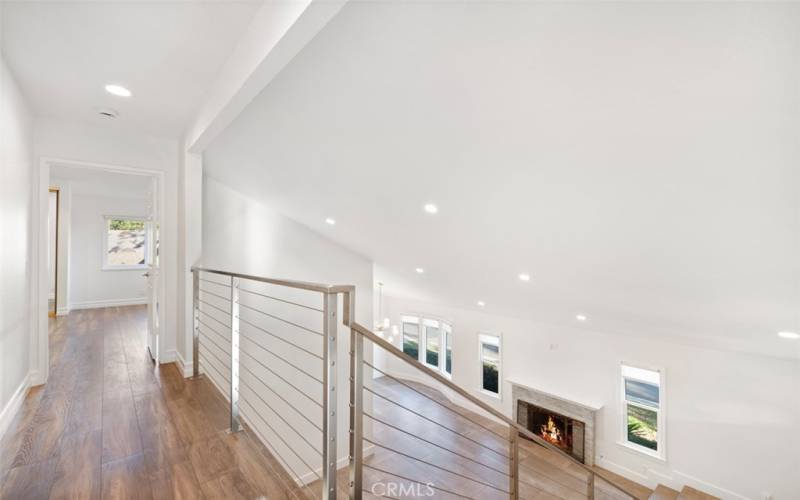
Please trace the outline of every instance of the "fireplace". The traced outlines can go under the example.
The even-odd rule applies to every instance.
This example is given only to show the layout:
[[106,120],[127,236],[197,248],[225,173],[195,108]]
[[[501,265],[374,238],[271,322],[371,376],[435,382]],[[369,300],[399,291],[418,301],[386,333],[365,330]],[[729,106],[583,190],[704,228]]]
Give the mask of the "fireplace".
[[526,426],[531,432],[585,464],[585,443],[586,427],[584,422],[522,400],[517,400],[517,421]]

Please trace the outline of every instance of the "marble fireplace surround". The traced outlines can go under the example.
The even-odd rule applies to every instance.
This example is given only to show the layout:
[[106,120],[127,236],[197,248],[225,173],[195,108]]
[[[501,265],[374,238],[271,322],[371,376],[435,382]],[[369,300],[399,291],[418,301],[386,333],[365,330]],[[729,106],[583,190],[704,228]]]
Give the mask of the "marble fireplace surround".
[[516,380],[506,379],[512,385],[512,406],[513,418],[523,426],[527,427],[527,414],[523,416],[518,415],[518,401],[521,400],[552,411],[570,418],[579,420],[585,424],[585,441],[584,458],[586,466],[593,466],[594,462],[596,445],[595,444],[597,414],[603,407],[585,402],[581,402],[541,390]]

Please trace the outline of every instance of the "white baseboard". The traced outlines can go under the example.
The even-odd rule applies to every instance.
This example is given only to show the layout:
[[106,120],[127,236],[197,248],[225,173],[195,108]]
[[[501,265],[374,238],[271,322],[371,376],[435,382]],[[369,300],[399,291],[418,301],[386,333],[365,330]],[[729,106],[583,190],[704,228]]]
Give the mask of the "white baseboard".
[[[650,481],[647,475],[643,474],[611,461],[602,456],[597,456],[595,460],[596,465],[635,482],[654,489],[655,485],[648,484]],[[664,485],[672,487],[669,483]]]
[[725,500],[750,500],[748,497],[709,483],[683,473],[678,471],[673,472],[683,485],[687,485],[696,489],[715,496]]
[[34,387],[40,385],[46,384],[46,379],[44,379],[43,375],[37,370],[31,370],[28,375],[28,387]]
[[165,364],[170,363],[177,362],[177,350],[173,349],[170,349],[159,355],[159,364]]
[[68,307],[59,307],[58,309],[57,307],[56,315],[59,316],[64,316],[69,314],[70,310]]
[[24,400],[30,385],[30,373],[23,378],[21,383],[16,390],[14,394],[5,406],[0,413],[0,438],[2,438],[8,429],[21,406]]
[[148,303],[148,298],[144,297],[142,298],[120,299],[109,299],[92,301],[76,302],[72,302],[70,305],[70,309],[89,309],[96,308],[115,307],[135,305],[142,305]]
[[193,374],[193,364],[186,361],[180,353],[179,351],[175,350],[175,362],[181,372],[185,378],[191,377]]

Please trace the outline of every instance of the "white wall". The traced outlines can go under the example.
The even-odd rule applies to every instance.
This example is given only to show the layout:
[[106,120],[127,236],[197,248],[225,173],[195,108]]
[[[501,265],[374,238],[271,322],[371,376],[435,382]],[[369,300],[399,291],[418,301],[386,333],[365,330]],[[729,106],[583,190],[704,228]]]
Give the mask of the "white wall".
[[[114,127],[113,121],[103,127],[48,119],[41,119],[36,122],[35,153],[37,160],[44,158],[55,158],[160,171],[164,173],[163,198],[165,203],[162,209],[164,224],[161,230],[162,277],[165,284],[164,312],[165,316],[161,331],[159,351],[162,363],[172,361],[176,356],[176,341],[175,336],[177,303],[176,299],[177,285],[177,263],[178,144],[177,140],[167,138],[136,134]],[[39,330],[46,329],[46,317],[40,317]],[[45,186],[49,180],[43,179]]]
[[[32,146],[32,121],[28,106],[4,60],[0,56],[0,436],[5,431],[20,399],[14,397],[23,393],[30,367],[30,338],[32,325],[31,312],[32,285],[30,270],[32,263],[30,255],[31,242]],[[0,27],[3,17],[0,13]]]
[[146,303],[146,279],[142,276],[145,270],[103,270],[103,239],[105,235],[105,215],[114,215],[147,216],[146,200],[116,198],[73,193],[70,227],[72,235],[69,255],[70,259],[69,308],[73,309],[133,303]]
[[[370,260],[339,245],[319,234],[273,211],[266,205],[242,195],[214,179],[206,177],[204,181],[203,214],[203,265],[212,268],[271,277],[331,284],[350,284],[356,286],[356,316],[361,323],[369,325],[372,321],[372,264]],[[346,463],[347,451],[348,360],[349,330],[342,327],[340,321],[338,355],[339,458],[341,467]],[[319,456],[301,451],[304,445],[295,438],[293,442],[310,464],[319,464]],[[307,314],[296,322],[309,320],[308,325],[320,329],[322,317],[317,313],[310,313],[316,316],[310,321]],[[321,373],[319,364],[306,358],[304,367],[314,373]],[[320,352],[321,340],[317,338],[307,348]],[[303,375],[294,372],[291,380],[298,384],[304,383]],[[300,342],[304,336],[295,330],[293,341]],[[303,466],[295,461],[292,466],[302,475]],[[278,342],[271,342],[272,349],[279,347]],[[295,395],[293,400],[302,403],[302,398]],[[273,425],[281,426],[277,419],[272,419]],[[288,292],[284,289],[274,291],[283,294]],[[247,349],[247,342],[243,341],[242,349]],[[208,288],[208,284],[201,282],[202,288]],[[274,328],[280,328],[281,324],[275,323]],[[218,383],[224,390],[225,382]],[[313,300],[307,297],[297,300]],[[270,395],[265,390],[262,396]],[[284,449],[280,454],[288,455]],[[273,303],[269,307],[280,306]]]
[[[479,393],[478,332],[501,334],[503,341],[502,377],[524,381],[533,387],[571,399],[602,405],[597,440],[598,464],[652,486],[659,482],[677,486],[689,484],[724,498],[760,498],[768,491],[775,500],[799,498],[800,492],[800,432],[800,363],[795,361],[676,344],[646,339],[593,332],[589,328],[568,328],[548,326],[529,321],[391,297],[385,299],[385,313],[397,325],[403,313],[427,314],[451,320],[454,328],[453,381],[511,417],[511,385],[504,382],[501,401]],[[620,445],[619,366],[622,361],[665,369],[667,462],[644,457]],[[400,361],[389,359],[388,366],[393,372],[408,375],[410,371]],[[399,335],[393,343],[401,349],[401,339]]]

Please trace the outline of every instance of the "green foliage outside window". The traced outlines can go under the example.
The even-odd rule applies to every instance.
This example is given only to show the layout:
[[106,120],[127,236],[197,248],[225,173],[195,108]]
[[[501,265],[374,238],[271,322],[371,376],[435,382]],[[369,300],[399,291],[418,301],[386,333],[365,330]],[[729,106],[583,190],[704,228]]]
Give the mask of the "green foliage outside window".
[[497,366],[491,363],[483,362],[483,375],[482,379],[483,381],[482,385],[484,390],[499,394],[499,372]]
[[130,230],[139,231],[144,229],[145,223],[144,221],[135,220],[115,219],[111,219],[109,222],[109,230]]
[[628,412],[627,435],[628,441],[634,443],[657,452],[657,412],[629,404],[627,407]]
[[434,366],[438,366],[439,364],[439,356],[438,351],[427,349],[426,352],[426,362],[430,365]]
[[403,352],[408,355],[414,359],[418,359],[419,353],[419,349],[418,342],[406,340],[404,340],[403,345]]

